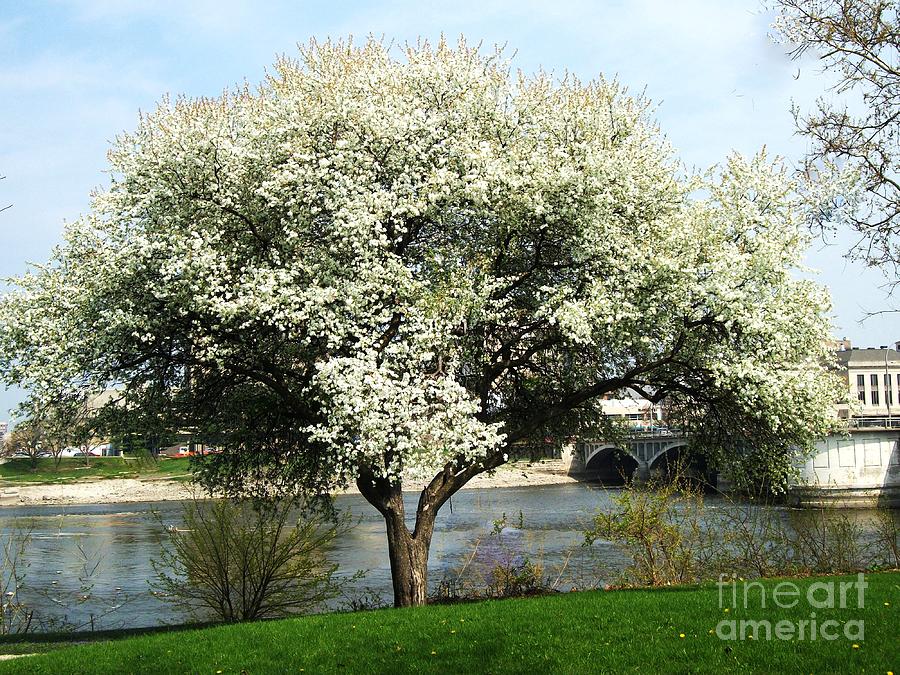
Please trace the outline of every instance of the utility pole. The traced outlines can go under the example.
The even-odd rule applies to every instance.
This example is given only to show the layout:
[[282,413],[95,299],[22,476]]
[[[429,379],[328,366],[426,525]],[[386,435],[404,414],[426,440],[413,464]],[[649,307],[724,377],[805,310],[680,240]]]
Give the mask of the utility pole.
[[[884,393],[887,406],[887,427],[892,429],[891,401],[893,394],[893,384],[891,380],[891,375],[888,368],[888,357],[889,349],[884,349],[884,361],[885,371],[884,375],[886,384]],[[898,391],[898,397],[900,397],[900,391]]]

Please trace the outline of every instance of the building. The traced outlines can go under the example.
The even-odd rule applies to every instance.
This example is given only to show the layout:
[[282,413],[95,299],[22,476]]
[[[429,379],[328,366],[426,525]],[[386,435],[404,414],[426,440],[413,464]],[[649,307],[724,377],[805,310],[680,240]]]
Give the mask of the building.
[[837,359],[846,377],[851,402],[839,404],[837,414],[848,422],[847,431],[831,434],[818,442],[814,453],[799,466],[799,475],[789,494],[790,501],[797,506],[863,507],[900,505],[900,344],[875,348],[854,348],[845,340],[836,345]]
[[846,374],[850,395],[850,405],[843,404],[838,407],[838,416],[849,420],[851,426],[875,426],[900,427],[900,342],[892,348],[887,346],[862,348],[853,348],[848,341],[844,341],[843,348],[837,351],[838,362]]
[[600,403],[602,411],[605,416],[625,421],[629,427],[636,428],[647,427],[660,424],[663,418],[662,407],[641,397],[626,397],[624,398],[604,398]]

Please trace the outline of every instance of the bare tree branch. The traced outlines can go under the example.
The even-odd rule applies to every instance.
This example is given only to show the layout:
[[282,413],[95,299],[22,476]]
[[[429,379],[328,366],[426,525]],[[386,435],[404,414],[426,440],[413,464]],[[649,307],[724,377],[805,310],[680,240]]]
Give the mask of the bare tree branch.
[[[817,176],[825,165],[856,169],[865,198],[848,220],[848,225],[864,236],[849,252],[851,257],[884,270],[892,292],[900,283],[900,128],[900,25],[896,0],[774,0],[780,14],[775,25],[779,39],[791,45],[790,55],[796,58],[809,53],[817,54],[826,71],[839,75],[839,82],[832,88],[838,93],[851,93],[858,96],[864,110],[857,115],[847,108],[820,98],[815,111],[805,114],[793,109],[798,132],[812,141],[805,165],[808,175]],[[828,213],[820,225],[832,227],[827,221]]]

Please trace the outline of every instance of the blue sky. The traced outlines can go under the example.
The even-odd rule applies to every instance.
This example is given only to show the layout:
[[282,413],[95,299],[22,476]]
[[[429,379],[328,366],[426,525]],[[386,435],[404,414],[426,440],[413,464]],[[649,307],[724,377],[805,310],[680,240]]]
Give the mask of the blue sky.
[[[0,176],[0,205],[14,204],[0,215],[0,277],[22,274],[28,261],[45,261],[63,226],[88,208],[90,191],[104,185],[105,153],[116,133],[135,127],[138,111],[151,109],[163,94],[216,95],[237,82],[258,82],[277,54],[295,52],[297,43],[315,38],[378,35],[399,42],[443,34],[508,45],[515,53],[514,65],[525,70],[571,71],[583,79],[615,74],[634,91],[643,91],[658,104],[657,119],[687,165],[702,168],[722,161],[732,149],[751,155],[764,145],[793,164],[805,152],[805,142],[793,134],[792,101],[807,110],[828,85],[814,61],[792,62],[768,37],[773,16],[756,0],[612,0],[607,2],[582,0],[494,0],[343,2],[212,0],[40,0],[30,1],[0,0]],[[818,278],[832,290],[836,332],[862,346],[888,344],[900,338],[898,315],[878,315],[860,324],[861,319],[888,306],[881,275],[842,258],[852,239],[844,234],[829,242],[818,242],[809,252],[807,264],[822,271]],[[19,396],[17,392],[0,392],[0,420]]]

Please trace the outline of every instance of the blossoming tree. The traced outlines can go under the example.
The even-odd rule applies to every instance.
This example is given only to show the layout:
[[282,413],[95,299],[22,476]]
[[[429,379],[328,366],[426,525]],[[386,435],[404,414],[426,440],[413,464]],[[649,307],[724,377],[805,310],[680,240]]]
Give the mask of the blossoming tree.
[[[201,467],[204,484],[227,492],[292,490],[319,495],[352,482],[385,519],[396,605],[425,601],[428,552],[437,510],[474,476],[500,466],[519,448],[597,431],[603,424],[599,399],[629,388],[668,405],[701,449],[747,476],[783,478],[795,448],[805,448],[825,429],[836,388],[827,375],[828,297],[817,285],[792,275],[804,246],[805,211],[789,179],[762,156],[749,161],[733,156],[714,179],[686,176],[648,114],[647,102],[630,96],[615,82],[512,76],[501,54],[484,55],[465,44],[419,44],[397,54],[380,42],[310,44],[296,61],[283,58],[259,90],[244,88],[213,99],[165,101],[110,150],[111,186],[95,196],[91,212],[69,226],[50,263],[20,278],[0,306],[0,373],[40,398],[75,389],[118,392],[99,412],[107,426],[151,436],[177,428],[223,449]],[[411,520],[401,488],[411,480],[425,481]]]

